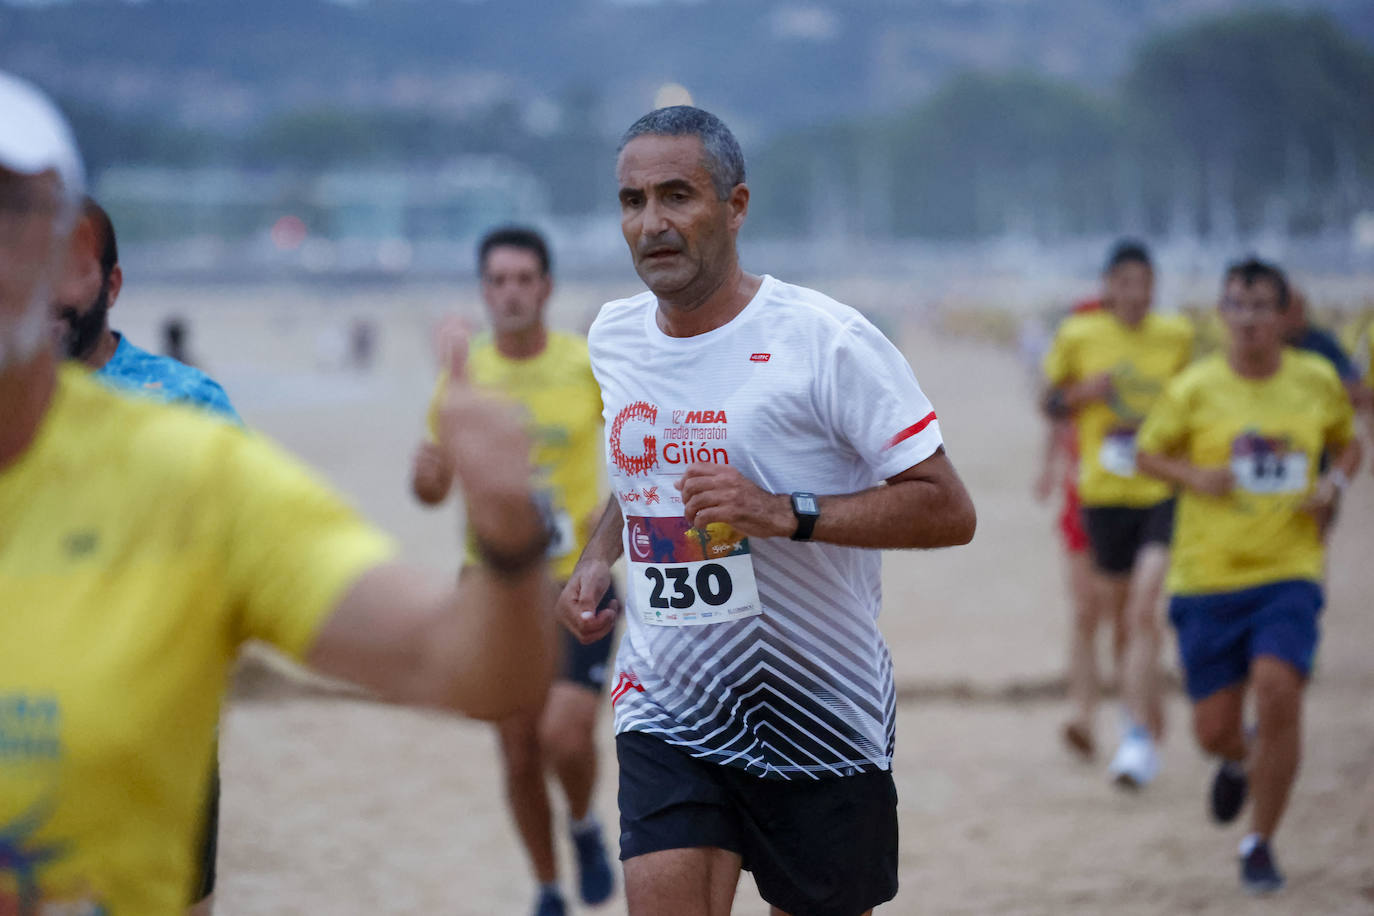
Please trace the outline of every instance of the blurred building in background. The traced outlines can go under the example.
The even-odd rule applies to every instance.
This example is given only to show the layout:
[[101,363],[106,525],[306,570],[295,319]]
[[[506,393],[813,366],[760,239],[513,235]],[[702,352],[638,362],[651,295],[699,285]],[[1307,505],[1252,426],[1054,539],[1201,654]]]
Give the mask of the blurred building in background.
[[471,271],[470,242],[494,222],[531,221],[552,234],[567,271],[626,271],[617,231],[613,161],[618,132],[651,105],[689,97],[726,118],[745,144],[754,196],[745,241],[798,278],[836,266],[882,273],[922,263],[1013,271],[1024,262],[1092,274],[1104,240],[1124,232],[1145,237],[1169,253],[1180,270],[1252,249],[1317,272],[1374,272],[1374,6],[1366,0],[1183,0],[1146,4],[1120,0],[849,0],[577,0],[564,4],[438,0],[260,0],[133,3],[116,0],[0,0],[0,61],[60,95],[77,128],[101,197],[120,224],[130,262],[145,274],[428,275]]

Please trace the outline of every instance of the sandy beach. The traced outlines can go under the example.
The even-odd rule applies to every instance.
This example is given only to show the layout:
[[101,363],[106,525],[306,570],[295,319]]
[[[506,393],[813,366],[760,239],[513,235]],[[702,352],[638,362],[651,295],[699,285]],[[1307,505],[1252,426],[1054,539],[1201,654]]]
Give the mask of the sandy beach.
[[[1234,855],[1244,822],[1219,830],[1205,818],[1205,795],[1212,766],[1191,742],[1184,696],[1172,695],[1162,776],[1141,795],[1123,795],[1107,784],[1104,761],[1085,766],[1061,748],[1057,732],[1066,710],[1060,680],[1069,624],[1053,507],[1036,504],[1030,490],[1043,441],[1030,378],[1012,351],[973,341],[942,338],[919,316],[889,314],[889,322],[938,411],[951,457],[969,485],[980,513],[978,535],[966,549],[885,557],[883,627],[894,654],[900,697],[896,770],[903,837],[900,895],[881,914],[1374,914],[1374,480],[1365,469],[1349,492],[1333,542],[1324,642],[1306,707],[1306,758],[1276,849],[1290,887],[1274,899],[1253,902],[1238,889]],[[319,690],[255,664],[235,687],[225,717],[221,749],[223,781],[219,916],[269,914],[522,914],[532,898],[532,884],[503,804],[493,733],[487,726]],[[407,474],[433,378],[428,332],[445,308],[478,314],[473,291],[436,288],[142,288],[130,282],[111,319],[135,341],[153,347],[158,323],[174,311],[192,319],[194,351],[227,389],[246,420],[318,469],[369,517],[397,536],[409,558],[443,576],[458,568],[458,509],[422,510],[407,493]],[[552,306],[555,324],[583,329],[602,299],[635,290],[630,282],[561,288]],[[363,375],[339,367],[343,328],[363,316],[380,332],[376,366]],[[616,837],[614,759],[608,715],[598,731],[604,764],[596,808]],[[738,913],[766,913],[746,874],[735,906]],[[1099,721],[1100,744],[1115,740],[1115,708],[1104,704]],[[624,913],[619,896],[602,908],[573,912]]]

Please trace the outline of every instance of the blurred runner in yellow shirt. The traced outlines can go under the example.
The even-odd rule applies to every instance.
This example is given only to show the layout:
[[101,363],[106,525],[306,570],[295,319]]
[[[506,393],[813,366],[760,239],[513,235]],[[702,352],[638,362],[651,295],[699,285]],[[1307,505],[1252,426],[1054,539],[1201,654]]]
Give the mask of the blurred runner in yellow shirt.
[[394,562],[392,545],[295,462],[256,435],[199,412],[115,393],[77,367],[58,367],[49,306],[67,296],[66,254],[81,198],[82,168],[67,126],[50,102],[28,83],[0,72],[0,423],[0,914],[170,916],[184,912],[192,884],[196,832],[207,787],[215,728],[230,666],[241,642],[262,639],[321,672],[355,681],[398,701],[449,707],[477,717],[500,718],[542,703],[552,662],[552,622],[541,610],[548,587],[543,560],[549,528],[531,492],[527,437],[517,417],[463,383],[461,364],[447,393],[440,438],[468,497],[468,516],[490,570],[448,588]]
[[[1152,313],[1154,272],[1147,250],[1139,243],[1123,241],[1111,252],[1104,273],[1103,310],[1069,317],[1060,327],[1044,363],[1049,390],[1045,410],[1052,418],[1074,416],[1080,453],[1079,487],[1084,523],[1093,559],[1099,619],[1125,618],[1128,636],[1121,681],[1129,723],[1108,771],[1115,784],[1138,789],[1154,778],[1159,765],[1154,743],[1163,728],[1157,671],[1160,637],[1158,603],[1167,567],[1173,508],[1170,486],[1137,473],[1135,465],[1135,431],[1169,381],[1191,361],[1194,334],[1186,318]],[[1070,722],[1070,726],[1091,736],[1094,722]]]
[[[1301,699],[1317,647],[1325,551],[1315,515],[1329,508],[1357,470],[1361,452],[1354,435],[1352,406],[1334,368],[1320,356],[1284,347],[1281,328],[1290,293],[1283,273],[1271,265],[1251,259],[1228,270],[1221,308],[1231,338],[1227,353],[1206,358],[1176,379],[1153,409],[1139,436],[1140,469],[1182,489],[1170,577],[1170,617],[1176,629],[1199,744],[1223,760],[1212,783],[1211,805],[1214,818],[1223,824],[1236,818],[1248,792],[1254,796],[1251,831],[1241,845],[1241,882],[1248,891],[1263,894],[1283,885],[1269,845],[1285,807],[1299,761]],[[1242,718],[1247,687],[1253,690],[1258,723],[1254,747],[1247,747]],[[1328,472],[1318,473],[1324,450],[1333,456]]]
[[[472,383],[515,401],[524,412],[534,441],[533,458],[541,486],[552,507],[557,533],[548,551],[556,578],[566,581],[582,551],[593,516],[603,505],[602,395],[591,370],[585,338],[548,329],[544,313],[553,288],[549,250],[544,239],[531,229],[508,227],[491,231],[478,246],[478,265],[490,332],[475,340],[468,363]],[[558,881],[549,797],[544,775],[547,768],[556,775],[567,801],[582,901],[595,906],[613,893],[613,876],[599,824],[590,809],[597,770],[594,728],[614,637],[610,633],[585,647],[565,629],[560,633],[561,663],[545,707],[501,722],[499,728],[509,805],[539,885],[534,910],[535,916],[561,916],[567,909]],[[417,497],[431,506],[443,501],[452,483],[452,473],[436,445],[434,422],[446,398],[447,380],[442,374],[430,406],[430,439],[420,444],[413,470],[413,487]],[[470,550],[463,575],[481,559]],[[600,601],[603,608],[615,598],[609,590]]]

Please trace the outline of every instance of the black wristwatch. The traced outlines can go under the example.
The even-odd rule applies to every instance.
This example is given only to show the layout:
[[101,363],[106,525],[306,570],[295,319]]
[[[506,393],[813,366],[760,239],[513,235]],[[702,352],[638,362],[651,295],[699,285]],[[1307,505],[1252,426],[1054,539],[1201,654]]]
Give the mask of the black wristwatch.
[[818,499],[815,494],[803,492],[795,492],[790,495],[792,510],[798,522],[796,531],[790,536],[793,541],[807,541],[811,538],[815,525],[820,513]]

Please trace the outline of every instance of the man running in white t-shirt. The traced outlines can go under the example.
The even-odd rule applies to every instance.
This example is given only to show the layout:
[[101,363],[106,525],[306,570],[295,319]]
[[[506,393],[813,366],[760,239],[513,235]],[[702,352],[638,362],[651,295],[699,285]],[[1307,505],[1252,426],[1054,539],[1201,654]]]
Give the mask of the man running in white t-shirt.
[[739,146],[726,126],[704,110],[680,106],[656,110],[632,125],[622,140],[617,166],[622,226],[637,271],[650,291],[606,305],[588,335],[593,370],[602,389],[612,498],[559,601],[560,617],[586,643],[611,630],[618,607],[596,608],[610,581],[609,567],[623,552],[628,562],[627,622],[612,692],[620,769],[621,849],[630,914],[728,914],[741,867],[752,871],[764,900],[791,916],[857,916],[894,897],[897,889],[897,800],[891,774],[896,699],[891,658],[876,624],[880,603],[880,548],[932,548],[968,543],[975,529],[974,507],[944,450],[936,414],[899,351],[858,312],[811,290],[743,272],[735,244],[751,200]]

